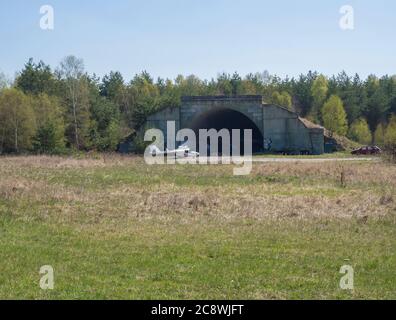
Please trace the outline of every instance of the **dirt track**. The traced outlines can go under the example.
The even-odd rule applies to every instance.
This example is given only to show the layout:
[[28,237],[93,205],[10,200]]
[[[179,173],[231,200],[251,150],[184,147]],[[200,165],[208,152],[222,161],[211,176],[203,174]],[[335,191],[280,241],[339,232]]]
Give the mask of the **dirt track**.
[[[292,158],[286,157],[265,157],[256,156],[252,157],[252,161],[256,163],[274,163],[272,162],[281,163],[310,163],[333,162],[343,162],[364,161],[378,162],[382,159],[374,157],[359,157],[337,158],[300,158],[296,157]],[[216,162],[217,159],[220,163],[223,158],[209,157],[210,158],[205,157],[200,157],[200,161],[209,163],[211,161]],[[246,157],[235,157],[233,158],[224,158],[226,159],[230,159],[229,162],[235,162],[235,160],[242,162],[246,162],[251,161]],[[177,159],[181,162],[188,160],[182,159]]]
[[263,158],[257,157],[253,157],[253,162],[299,162],[310,163],[325,162],[342,161],[340,162],[349,161],[380,161],[380,159],[379,158],[369,157],[361,157],[339,158],[289,158],[273,157],[269,158],[261,157]]

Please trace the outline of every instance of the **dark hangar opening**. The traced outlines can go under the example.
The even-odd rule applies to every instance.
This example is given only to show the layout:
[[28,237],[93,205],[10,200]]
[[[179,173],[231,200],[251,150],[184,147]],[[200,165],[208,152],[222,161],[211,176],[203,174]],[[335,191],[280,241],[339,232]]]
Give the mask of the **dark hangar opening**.
[[[240,129],[241,154],[244,154],[243,142],[244,136],[243,129],[252,129],[252,149],[253,153],[258,153],[263,151],[263,136],[260,130],[253,121],[248,118],[247,116],[240,112],[230,109],[220,108],[222,109],[216,109],[206,112],[194,119],[190,127],[197,134],[197,150],[199,150],[199,129],[215,129],[218,131],[222,129],[228,129],[231,135],[233,129]],[[221,139],[219,139],[219,153],[223,152],[222,151]],[[232,149],[233,141],[231,141],[231,151]],[[210,144],[209,147],[208,154],[210,150]]]

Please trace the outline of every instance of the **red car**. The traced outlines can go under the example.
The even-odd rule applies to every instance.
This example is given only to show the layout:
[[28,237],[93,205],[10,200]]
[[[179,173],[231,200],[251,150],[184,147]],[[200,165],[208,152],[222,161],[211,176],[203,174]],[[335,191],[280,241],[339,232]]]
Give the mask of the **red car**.
[[358,149],[352,151],[352,154],[355,155],[377,155],[382,153],[382,150],[377,146],[365,146]]

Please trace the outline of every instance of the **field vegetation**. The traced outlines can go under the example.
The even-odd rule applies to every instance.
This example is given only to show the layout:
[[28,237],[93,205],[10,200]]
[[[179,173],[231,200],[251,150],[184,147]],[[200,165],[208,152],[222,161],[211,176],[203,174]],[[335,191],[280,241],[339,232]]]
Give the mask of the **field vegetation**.
[[[5,299],[294,299],[396,299],[396,167],[384,162],[370,161],[307,163],[297,161],[285,163],[254,163],[252,173],[247,176],[233,176],[232,165],[202,166],[195,165],[147,166],[141,157],[103,156],[74,158],[41,156],[0,157],[0,298]],[[40,269],[44,264],[53,266],[55,273],[55,289],[46,291],[39,288]],[[355,269],[354,290],[340,290],[339,283],[342,276],[339,272],[342,265],[350,265]]]

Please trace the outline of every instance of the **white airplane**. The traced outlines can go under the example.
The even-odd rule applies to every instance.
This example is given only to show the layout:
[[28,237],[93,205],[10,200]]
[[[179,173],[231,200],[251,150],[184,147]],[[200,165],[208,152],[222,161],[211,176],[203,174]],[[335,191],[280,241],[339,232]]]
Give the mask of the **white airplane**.
[[191,151],[189,147],[186,145],[182,145],[180,146],[176,149],[172,150],[166,149],[165,151],[161,151],[157,146],[153,145],[149,147],[149,152],[153,157],[163,155],[170,157],[168,156],[173,156],[176,158],[195,158],[199,157],[199,153],[194,151]]

